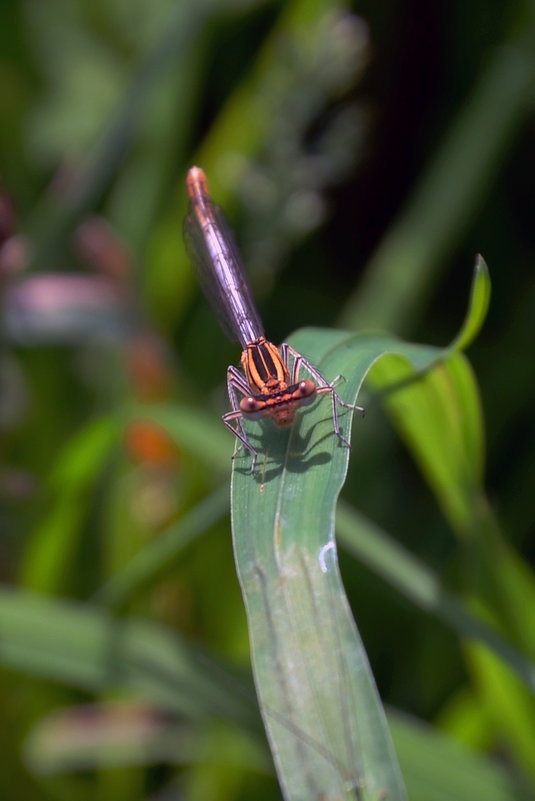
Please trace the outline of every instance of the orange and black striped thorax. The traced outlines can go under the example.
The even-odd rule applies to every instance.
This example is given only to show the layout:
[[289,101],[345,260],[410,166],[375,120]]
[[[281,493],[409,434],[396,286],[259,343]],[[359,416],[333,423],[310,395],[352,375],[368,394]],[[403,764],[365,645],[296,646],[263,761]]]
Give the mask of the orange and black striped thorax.
[[263,337],[247,344],[242,353],[241,362],[247,381],[253,394],[257,393],[263,395],[273,395],[286,390],[290,381],[288,369],[278,348]]

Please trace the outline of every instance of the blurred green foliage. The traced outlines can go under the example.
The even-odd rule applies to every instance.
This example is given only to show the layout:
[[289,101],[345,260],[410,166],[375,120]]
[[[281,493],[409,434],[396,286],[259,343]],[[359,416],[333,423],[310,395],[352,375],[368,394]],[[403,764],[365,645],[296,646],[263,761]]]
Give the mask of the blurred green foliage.
[[[0,524],[1,540],[0,659],[2,707],[0,793],[3,798],[62,799],[211,798],[225,800],[279,797],[256,714],[248,670],[248,643],[223,500],[233,443],[221,424],[226,366],[239,360],[236,347],[224,342],[197,288],[182,245],[185,170],[195,162],[206,169],[214,195],[232,220],[270,338],[280,342],[301,325],[383,328],[413,340],[444,345],[454,337],[464,313],[475,252],[482,251],[491,269],[493,296],[486,326],[469,353],[479,385],[486,424],[485,491],[467,529],[439,501],[422,461],[409,456],[384,415],[375,384],[355,436],[344,507],[344,541],[357,518],[386,532],[439,577],[441,585],[524,656],[523,684],[492,651],[473,644],[456,615],[402,599],[402,561],[393,552],[382,577],[346,554],[343,577],[383,700],[414,718],[414,742],[405,734],[397,743],[401,755],[422,752],[421,725],[433,727],[425,747],[448,741],[442,759],[425,758],[424,798],[535,798],[533,699],[533,520],[530,490],[534,483],[531,345],[535,332],[532,121],[535,79],[535,7],[528,0],[394,4],[257,0],[162,0],[158,4],[120,0],[13,0],[0,5],[0,282],[3,344],[0,353]],[[445,788],[460,746],[458,787]],[[194,654],[200,674],[179,672]],[[173,706],[180,674],[184,703]]]

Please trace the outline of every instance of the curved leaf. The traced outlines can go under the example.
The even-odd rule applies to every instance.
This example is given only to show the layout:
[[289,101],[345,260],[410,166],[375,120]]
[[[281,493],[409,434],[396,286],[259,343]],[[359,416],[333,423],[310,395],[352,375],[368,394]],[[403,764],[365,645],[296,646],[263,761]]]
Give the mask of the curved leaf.
[[[234,462],[232,493],[232,520],[236,562],[247,608],[256,688],[285,799],[405,799],[405,791],[370,668],[347,602],[339,574],[334,535],[335,505],[346,474],[349,451],[334,433],[331,407],[323,400],[301,414],[290,431],[267,424],[247,424],[247,431],[259,453],[255,475],[249,473],[250,456],[238,453]],[[313,329],[299,332],[290,343],[332,381],[340,374],[346,378],[336,388],[345,401],[353,404],[369,369],[380,370],[379,359],[388,354],[385,383],[408,382],[396,397],[409,390],[417,393],[402,413],[411,415],[420,433],[417,442],[428,442],[421,455],[436,467],[427,450],[437,446],[442,453],[449,445],[449,429],[458,431],[455,443],[466,441],[462,460],[453,461],[453,470],[466,472],[464,484],[471,488],[478,478],[480,436],[473,440],[464,432],[463,395],[456,386],[467,387],[466,372],[455,365],[461,382],[452,381],[446,367],[436,371],[447,383],[422,390],[421,381],[410,383],[416,373],[421,377],[450,352],[401,342],[393,337],[353,335]],[[473,300],[459,341],[466,341],[481,321],[484,304]],[[429,389],[438,396],[438,405],[448,410],[448,425],[437,425],[436,403],[429,406]],[[348,439],[352,414],[345,409],[341,417],[344,434]],[[435,470],[436,482],[450,480]]]

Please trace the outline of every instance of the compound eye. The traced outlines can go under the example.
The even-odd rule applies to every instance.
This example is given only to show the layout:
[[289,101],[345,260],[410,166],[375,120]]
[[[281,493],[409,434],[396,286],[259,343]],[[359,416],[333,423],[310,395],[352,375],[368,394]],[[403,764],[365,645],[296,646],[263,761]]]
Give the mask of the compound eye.
[[240,407],[241,411],[246,412],[252,412],[256,411],[257,405],[255,398],[252,396],[245,396],[240,402]]
[[314,382],[310,379],[306,379],[299,382],[298,388],[299,396],[303,405],[307,405],[313,402],[316,396],[317,388]]
[[239,406],[242,413],[253,419],[256,419],[261,416],[263,405],[257,401],[254,396],[246,396],[241,399]]

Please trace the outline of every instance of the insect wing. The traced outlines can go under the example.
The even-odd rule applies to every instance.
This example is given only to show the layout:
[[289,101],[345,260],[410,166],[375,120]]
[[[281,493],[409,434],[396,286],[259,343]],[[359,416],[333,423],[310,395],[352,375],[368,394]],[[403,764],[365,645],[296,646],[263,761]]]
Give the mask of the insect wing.
[[190,210],[184,221],[184,237],[187,253],[194,267],[202,290],[222,328],[231,341],[239,341],[243,347],[263,336],[263,327],[253,298],[252,293],[234,237],[221,209],[208,197],[203,194],[201,207],[190,206]]

